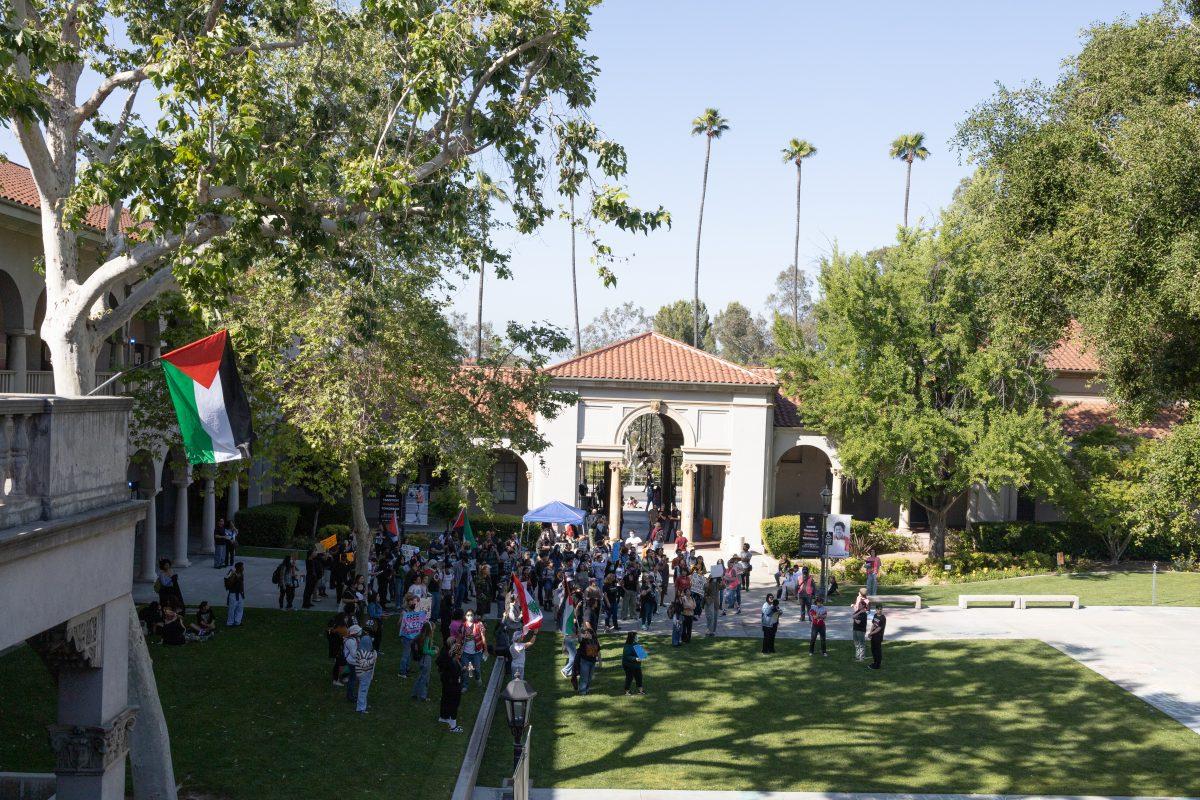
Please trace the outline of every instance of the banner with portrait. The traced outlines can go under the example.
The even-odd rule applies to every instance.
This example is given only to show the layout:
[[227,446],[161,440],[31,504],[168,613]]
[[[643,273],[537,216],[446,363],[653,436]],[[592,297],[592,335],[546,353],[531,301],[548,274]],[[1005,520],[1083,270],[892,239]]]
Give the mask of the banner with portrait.
[[851,530],[852,516],[847,514],[829,514],[826,519],[825,554],[826,558],[837,559],[850,557],[851,543]]

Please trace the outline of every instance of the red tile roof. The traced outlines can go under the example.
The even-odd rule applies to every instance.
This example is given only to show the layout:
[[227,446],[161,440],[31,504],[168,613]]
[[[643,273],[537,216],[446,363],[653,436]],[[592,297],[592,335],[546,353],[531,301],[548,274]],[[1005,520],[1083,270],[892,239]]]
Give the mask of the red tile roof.
[[1171,428],[1181,422],[1186,411],[1182,408],[1166,408],[1147,423],[1130,426],[1117,419],[1117,406],[1104,400],[1089,400],[1064,404],[1063,421],[1064,432],[1069,436],[1076,437],[1091,431],[1104,424],[1112,425],[1124,432],[1147,438],[1159,438],[1167,434]]
[[[40,200],[31,171],[26,167],[10,162],[0,162],[0,198],[36,211],[40,211]],[[98,206],[89,210],[85,218],[85,223],[91,228],[101,231],[106,230],[109,210],[108,206]],[[125,230],[133,226],[135,222],[126,210],[122,209],[121,228]]]
[[556,377],[588,379],[771,386],[776,384],[773,373],[768,377],[755,370],[741,366],[656,332],[647,332],[615,343],[550,367],[548,371]]
[[1046,366],[1054,372],[1099,373],[1100,363],[1095,353],[1084,340],[1081,327],[1074,321],[1070,323],[1066,333],[1053,350],[1046,356]]

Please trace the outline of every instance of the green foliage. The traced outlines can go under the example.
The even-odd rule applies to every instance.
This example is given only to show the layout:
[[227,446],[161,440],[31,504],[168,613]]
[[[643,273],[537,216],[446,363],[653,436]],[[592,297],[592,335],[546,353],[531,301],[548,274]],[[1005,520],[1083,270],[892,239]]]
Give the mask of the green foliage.
[[525,525],[519,515],[491,514],[481,514],[470,517],[472,526],[477,538],[483,533],[489,530],[494,531],[498,536],[503,537],[522,533]]
[[[693,310],[691,301],[681,300],[661,307],[653,317],[653,327],[655,331],[671,338],[690,344],[695,345],[693,334]],[[698,316],[699,316],[700,348],[711,352],[716,350],[713,327],[705,304],[700,301]]]
[[454,485],[447,485],[432,492],[429,504],[430,517],[445,520],[452,520],[464,506],[466,501],[461,492]]
[[1053,414],[1048,409],[1048,376],[1035,349],[1017,329],[1000,324],[986,310],[999,266],[978,260],[972,222],[965,210],[954,208],[934,231],[902,231],[895,246],[867,257],[836,252],[821,266],[822,300],[815,306],[819,344],[812,348],[792,325],[775,326],[781,354],[776,360],[785,389],[798,397],[808,422],[835,441],[844,472],[865,484],[878,478],[886,496],[898,502],[919,504],[928,510],[935,553],[944,553],[948,510],[975,483],[1029,487],[1044,497],[1056,497],[1067,478],[1063,458],[1067,444]]
[[323,540],[331,536],[337,535],[338,541],[351,540],[353,533],[351,526],[347,524],[327,524],[321,526],[318,530],[316,538],[317,541]]
[[1106,391],[1130,418],[1146,418],[1178,400],[1196,400],[1200,382],[1200,284],[1195,279],[1200,261],[1200,187],[1192,177],[1200,171],[1200,106],[1196,102],[1196,87],[1200,82],[1200,29],[1170,1],[1157,12],[1093,25],[1084,32],[1081,51],[1066,59],[1056,84],[1000,89],[961,125],[957,143],[980,168],[966,195],[987,221],[987,245],[1002,256],[1011,293],[994,311],[1025,322],[1052,323],[1059,333],[1074,318],[1103,363]]
[[769,554],[778,558],[784,556],[794,557],[800,551],[800,517],[796,515],[786,515],[761,519],[760,528],[765,548]]
[[295,504],[300,510],[300,515],[297,527],[297,535],[302,538],[309,537],[314,528],[314,521],[318,531],[331,525],[348,526],[352,525],[352,512],[348,501],[344,500],[336,503],[322,502],[299,502]]
[[914,544],[911,537],[898,532],[890,520],[885,518],[878,518],[871,520],[851,520],[851,549],[855,554],[862,555],[872,549],[877,555],[886,553],[901,552],[911,550]]
[[712,335],[716,345],[716,352],[722,357],[733,362],[748,365],[763,365],[773,352],[769,330],[766,321],[760,316],[753,315],[748,308],[736,301],[731,301],[726,308],[718,313],[712,325]]
[[1122,558],[1130,543],[1151,533],[1151,525],[1142,512],[1146,507],[1144,441],[1135,436],[1123,433],[1110,425],[1102,425],[1076,438],[1068,461],[1074,479],[1072,490],[1064,494],[1060,504],[1071,519],[1094,530],[1104,543],[1107,555],[1113,564]]
[[1063,553],[1069,556],[1098,559],[1108,556],[1104,543],[1087,525],[1075,522],[982,522],[972,524],[972,539],[975,549],[984,553],[1006,553],[1013,554],[1034,551],[1049,554]]
[[252,507],[239,510],[235,517],[235,525],[238,531],[239,544],[268,547],[284,547],[308,544],[308,535],[297,536],[297,526],[301,512],[300,508],[296,503],[277,502]]

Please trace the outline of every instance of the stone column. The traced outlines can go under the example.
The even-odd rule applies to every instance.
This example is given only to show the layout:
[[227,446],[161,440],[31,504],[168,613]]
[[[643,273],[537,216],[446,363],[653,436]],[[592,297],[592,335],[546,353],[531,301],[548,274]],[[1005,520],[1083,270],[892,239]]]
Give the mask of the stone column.
[[690,541],[694,539],[695,525],[694,515],[695,499],[695,489],[697,465],[684,462],[682,466],[683,481],[682,486],[680,529]]
[[17,393],[24,393],[28,391],[28,368],[27,345],[28,337],[33,336],[33,331],[25,330],[15,330],[7,332],[7,367],[14,372],[12,392]]
[[205,471],[203,487],[203,505],[200,542],[200,553],[211,555],[214,551],[214,536],[216,520],[216,508],[215,481],[213,475],[213,468],[209,467]]
[[842,514],[843,485],[843,480],[841,470],[835,468],[832,472],[831,498],[830,509],[830,514]]
[[226,519],[232,522],[240,508],[240,483],[238,478],[234,478],[229,485],[227,492],[226,513]]
[[911,534],[910,521],[910,512],[909,507],[905,504],[900,504],[898,512],[898,517],[897,532],[903,534]]
[[176,495],[173,562],[175,567],[185,567],[190,565],[188,558],[188,488],[190,484],[189,472],[191,468],[187,465],[178,465],[176,471],[179,476],[174,479],[176,490]]
[[610,535],[614,534],[619,538],[623,538],[621,528],[621,520],[623,496],[623,487],[620,472],[623,465],[622,461],[611,461],[609,465],[609,519],[608,524]]
[[125,764],[135,713],[128,703],[128,610],[132,601],[128,594],[31,638],[30,643],[55,675],[58,689],[57,720],[48,728],[50,744],[55,756],[56,796],[60,800],[122,800],[125,795]]
[[[157,473],[150,488],[149,503],[144,524],[145,530],[142,545],[140,580],[153,582],[156,577],[157,555],[157,497],[159,490]],[[152,464],[152,468],[157,472],[157,466]]]

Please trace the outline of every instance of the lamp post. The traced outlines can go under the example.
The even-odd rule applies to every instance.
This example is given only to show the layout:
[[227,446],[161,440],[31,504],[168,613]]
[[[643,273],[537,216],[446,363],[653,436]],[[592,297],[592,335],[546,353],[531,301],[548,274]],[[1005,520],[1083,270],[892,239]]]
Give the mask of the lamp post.
[[820,496],[822,503],[822,517],[820,539],[821,543],[820,552],[821,574],[821,595],[823,599],[826,593],[828,577],[828,567],[827,550],[830,543],[828,529],[828,519],[831,509],[832,491],[827,484],[820,492]]
[[506,686],[501,695],[504,702],[508,723],[514,739],[514,759],[513,764],[514,770],[520,762],[523,753],[525,733],[528,729],[532,702],[537,693],[529,683],[521,678],[514,678]]

